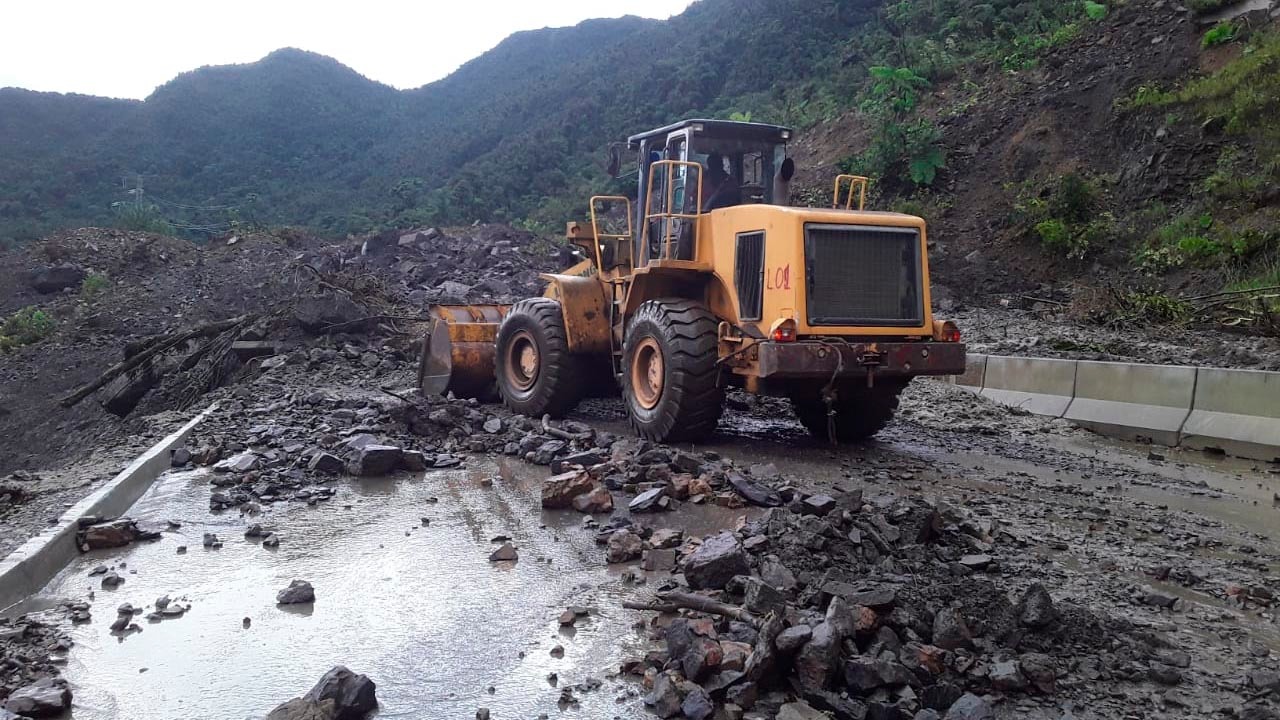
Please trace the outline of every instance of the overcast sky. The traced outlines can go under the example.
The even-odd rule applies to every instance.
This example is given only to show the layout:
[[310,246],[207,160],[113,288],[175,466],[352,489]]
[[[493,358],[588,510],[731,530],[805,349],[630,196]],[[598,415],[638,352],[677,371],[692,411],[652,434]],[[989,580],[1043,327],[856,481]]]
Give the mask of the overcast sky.
[[206,65],[251,62],[280,47],[296,47],[330,56],[370,78],[400,88],[416,87],[440,78],[516,31],[572,25],[589,18],[635,15],[662,19],[685,10],[691,0],[342,0],[223,0],[195,3],[188,0],[12,0],[0,5],[0,87],[15,86],[44,91],[70,92],[139,99],[179,73]]

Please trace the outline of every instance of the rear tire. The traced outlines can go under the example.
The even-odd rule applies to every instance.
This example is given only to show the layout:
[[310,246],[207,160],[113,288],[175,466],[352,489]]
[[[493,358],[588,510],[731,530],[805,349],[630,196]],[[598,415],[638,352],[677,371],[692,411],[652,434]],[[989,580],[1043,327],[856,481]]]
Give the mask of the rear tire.
[[[852,443],[867,439],[879,432],[890,422],[899,404],[899,397],[909,381],[879,382],[872,388],[853,386],[840,388],[835,405],[835,440],[840,443]],[[827,406],[821,398],[819,389],[792,396],[793,408],[799,420],[814,437],[823,441],[829,441]]]
[[500,392],[506,406],[513,412],[532,417],[547,415],[562,417],[574,408],[581,397],[581,386],[575,372],[576,362],[569,350],[562,312],[559,302],[545,298],[531,298],[516,302],[499,328],[496,344],[495,373]]
[[630,422],[637,435],[656,442],[701,440],[713,432],[722,413],[724,392],[719,382],[717,319],[702,303],[681,299],[662,299],[643,303],[629,322],[623,348],[623,393]]

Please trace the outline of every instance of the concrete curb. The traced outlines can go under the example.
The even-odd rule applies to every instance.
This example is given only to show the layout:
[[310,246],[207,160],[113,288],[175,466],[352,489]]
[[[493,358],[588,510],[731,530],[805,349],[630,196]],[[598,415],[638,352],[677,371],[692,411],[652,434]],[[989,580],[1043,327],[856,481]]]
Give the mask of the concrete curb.
[[209,407],[135,459],[129,466],[104,485],[74,505],[61,516],[57,525],[46,530],[17,548],[0,562],[0,609],[7,608],[36,592],[51,580],[79,552],[74,542],[79,518],[94,515],[113,517],[124,514],[171,464],[171,451],[185,441],[193,429],[218,407],[214,405]]
[[1168,446],[1177,446],[1179,434],[1191,410],[1197,375],[1196,367],[1189,367],[1102,362],[1078,362],[1075,395],[1063,418],[1104,435],[1131,440],[1145,440]]
[[996,356],[987,356],[982,395],[1003,404],[1022,408],[1034,414],[1061,418],[1074,398],[1076,369],[1076,361]]
[[1280,462],[1280,372],[1184,366],[1171,366],[980,355],[971,355],[965,375],[953,377],[952,383],[1005,405],[1022,408],[1034,414],[1062,418],[1106,436],[1148,441],[1167,446],[1218,450],[1237,457]]

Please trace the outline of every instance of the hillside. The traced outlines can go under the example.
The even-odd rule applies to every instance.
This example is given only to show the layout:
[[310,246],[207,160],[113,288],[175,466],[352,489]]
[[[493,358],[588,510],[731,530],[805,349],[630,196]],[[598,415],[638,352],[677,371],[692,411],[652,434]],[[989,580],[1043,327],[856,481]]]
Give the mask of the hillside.
[[[404,92],[375,83],[330,58],[288,48],[246,65],[201,68],[175,77],[141,103],[0,89],[0,165],[0,241],[27,240],[58,227],[101,224],[206,237],[250,225],[300,225],[330,236],[420,225],[507,222],[550,233],[583,212],[584,198],[597,191],[630,191],[629,182],[605,178],[601,160],[608,141],[685,116],[745,116],[799,127],[800,201],[823,203],[832,174],[847,169],[876,178],[876,204],[925,215],[934,225],[936,272],[960,297],[1029,296],[1100,319],[1183,319],[1199,311],[1165,297],[1280,285],[1277,254],[1277,78],[1280,54],[1267,1],[1194,0],[1188,9],[1164,2],[1026,1],[891,3],[883,0],[701,0],[672,20],[591,20],[574,27],[517,33],[439,82]],[[1247,325],[1266,324],[1250,309]]]

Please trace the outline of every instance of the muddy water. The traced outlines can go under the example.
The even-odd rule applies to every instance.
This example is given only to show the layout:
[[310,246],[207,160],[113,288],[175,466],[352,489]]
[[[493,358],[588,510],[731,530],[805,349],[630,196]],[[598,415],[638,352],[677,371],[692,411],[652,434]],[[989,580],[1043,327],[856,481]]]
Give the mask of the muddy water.
[[[83,556],[51,582],[32,603],[83,598],[94,588],[93,622],[72,630],[75,643],[66,674],[75,688],[76,720],[262,717],[275,704],[306,691],[328,668],[341,663],[377,681],[381,718],[472,718],[479,707],[490,707],[495,717],[634,717],[641,712],[635,684],[604,676],[644,643],[633,624],[647,616],[619,608],[632,589],[622,583],[621,568],[606,568],[581,515],[540,511],[535,487],[545,468],[502,467],[473,458],[470,469],[395,480],[342,483],[337,498],[319,507],[284,505],[252,520],[276,528],[283,543],[274,551],[242,537],[248,521],[235,512],[210,516],[208,478],[202,472],[165,475],[129,514],[148,521],[179,520],[183,527],[155,542]],[[184,617],[151,624],[138,615],[143,631],[120,639],[108,631],[118,605],[149,606],[162,594],[191,601],[192,610]],[[277,607],[274,594],[296,577],[312,582],[318,598],[312,606]],[[111,592],[86,574],[98,563],[126,564],[124,585]],[[732,513],[689,506],[681,519],[704,528],[736,521]],[[559,708],[561,687],[593,677],[605,681],[599,690],[576,694],[582,705]],[[521,553],[517,563],[489,563],[496,535],[510,535]],[[567,605],[586,605],[591,613],[575,630],[561,631],[557,619]],[[213,551],[200,546],[203,532],[216,532],[226,545]],[[556,644],[564,647],[562,659],[550,655]],[[556,672],[558,688],[547,679]]]

